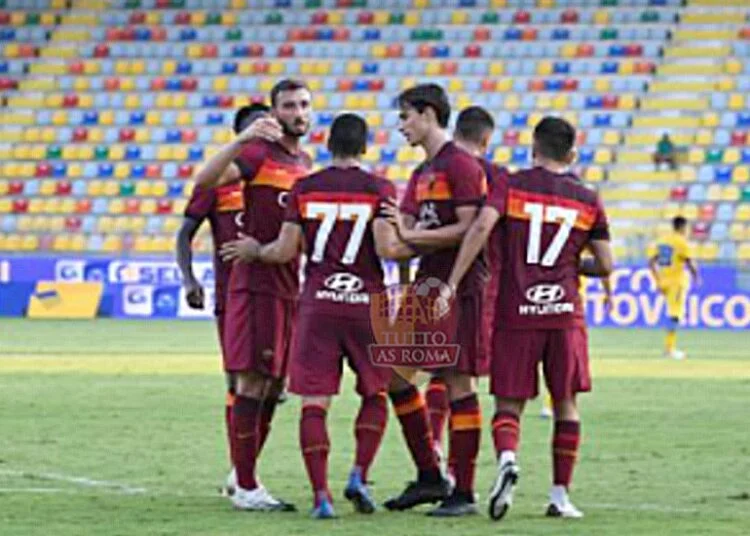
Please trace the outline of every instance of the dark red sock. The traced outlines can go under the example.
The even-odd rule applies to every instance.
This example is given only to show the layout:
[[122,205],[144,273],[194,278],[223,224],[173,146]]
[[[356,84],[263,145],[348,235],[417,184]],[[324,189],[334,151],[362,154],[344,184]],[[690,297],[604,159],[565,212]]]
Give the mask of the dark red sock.
[[373,396],[363,398],[360,410],[355,423],[356,454],[354,466],[360,469],[363,481],[367,481],[367,474],[382,441],[387,421],[387,401],[384,392]]
[[554,485],[561,485],[567,488],[570,484],[577,456],[578,447],[580,442],[580,423],[576,421],[555,421],[554,432],[552,444],[553,456],[553,481]]
[[463,493],[469,494],[473,493],[475,474],[476,461],[479,451],[481,432],[481,412],[477,395],[473,394],[450,403],[450,457],[452,461],[453,474],[456,480],[456,490]]
[[520,433],[520,425],[519,416],[513,413],[504,411],[495,412],[492,423],[492,432],[496,455],[499,457],[502,451],[517,451]]
[[443,432],[445,428],[445,422],[449,412],[449,402],[447,392],[447,387],[444,380],[438,377],[433,377],[430,381],[426,391],[425,398],[428,410],[432,435],[435,442],[442,444]]
[[433,446],[433,439],[431,434],[425,402],[421,394],[413,385],[406,389],[396,393],[390,393],[390,397],[399,421],[411,455],[416,466],[421,472],[430,471],[439,471],[438,462]]
[[249,490],[257,488],[255,470],[257,459],[257,448],[261,407],[261,400],[238,395],[235,399],[232,414],[232,425],[234,437],[234,443],[235,466],[237,471],[238,483],[241,488]]
[[230,464],[234,466],[234,435],[232,431],[232,412],[235,401],[235,395],[231,392],[227,392],[225,403],[225,422],[228,446],[229,452]]
[[327,464],[330,445],[326,425],[327,410],[319,406],[303,406],[300,422],[300,445],[308,475],[315,498],[316,506],[321,496],[331,499],[327,479]]
[[259,427],[258,448],[258,455],[259,457],[266,442],[271,429],[271,424],[277,404],[278,399],[274,396],[269,396],[263,401],[261,410]]

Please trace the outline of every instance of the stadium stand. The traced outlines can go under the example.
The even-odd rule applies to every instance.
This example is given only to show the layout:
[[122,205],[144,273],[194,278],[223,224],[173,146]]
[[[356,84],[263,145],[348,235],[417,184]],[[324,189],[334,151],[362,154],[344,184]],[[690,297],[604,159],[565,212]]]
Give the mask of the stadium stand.
[[[316,119],[306,145],[319,166],[331,159],[323,141],[335,112],[346,109],[362,112],[372,128],[372,144],[365,160],[386,177],[403,184],[422,155],[405,145],[396,131],[397,115],[392,99],[402,89],[429,77],[449,89],[456,109],[475,103],[491,108],[499,124],[489,156],[513,169],[529,163],[531,129],[545,113],[562,114],[580,129],[578,171],[602,193],[614,223],[616,252],[619,258],[638,258],[667,217],[680,213],[697,223],[691,229],[699,260],[750,261],[750,98],[750,6],[741,0],[611,0],[537,0],[532,9],[522,0],[259,0],[0,0],[0,251],[99,252],[145,254],[170,252],[196,164],[228,140],[235,107],[263,98],[279,76],[303,77],[315,92]],[[651,157],[661,133],[668,132],[682,153],[678,170],[655,171]],[[198,248],[209,249],[208,234],[201,234]]]

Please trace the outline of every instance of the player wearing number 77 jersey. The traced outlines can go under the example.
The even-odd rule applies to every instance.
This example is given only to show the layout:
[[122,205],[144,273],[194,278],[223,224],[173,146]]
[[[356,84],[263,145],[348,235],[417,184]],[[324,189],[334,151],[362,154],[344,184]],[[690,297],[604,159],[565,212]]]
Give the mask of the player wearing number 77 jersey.
[[290,358],[290,391],[303,396],[300,426],[300,444],[314,496],[313,516],[317,518],[333,517],[334,513],[327,479],[328,439],[326,417],[332,396],[338,393],[342,371],[341,361],[344,354],[357,377],[356,388],[363,401],[355,424],[356,458],[345,491],[346,498],[352,501],[359,512],[371,514],[376,508],[366,484],[367,473],[382,439],[387,417],[387,390],[391,377],[391,368],[376,367],[369,358],[368,346],[375,343],[370,317],[370,296],[385,292],[380,257],[395,258],[412,256],[411,249],[399,240],[394,229],[381,214],[381,205],[395,196],[395,188],[388,180],[372,175],[359,167],[359,159],[366,149],[367,127],[364,119],[353,114],[341,114],[332,124],[328,145],[333,155],[333,165],[298,181],[291,190],[284,223],[276,240],[261,247],[257,243],[253,256],[264,263],[284,263],[295,257],[303,247],[308,257]]
[[[487,203],[466,235],[449,279],[449,285],[456,288],[495,226],[499,224],[502,279],[497,298],[491,364],[491,392],[495,396],[496,410],[493,420],[493,438],[498,460],[496,479],[489,496],[489,514],[494,519],[501,519],[512,502],[513,489],[518,479],[516,453],[519,437],[520,417],[526,401],[538,395],[538,362],[542,362],[545,381],[553,400],[555,423],[552,442],[553,462],[553,481],[546,515],[558,517],[581,517],[582,513],[570,502],[567,491],[571,480],[579,443],[580,427],[575,394],[590,390],[587,335],[579,289],[579,275],[606,277],[613,270],[607,218],[597,193],[587,188],[568,168],[574,157],[575,129],[561,118],[546,117],[535,127],[533,143],[534,167],[511,175],[506,183],[494,189]],[[588,248],[594,257],[581,260],[581,253]]]

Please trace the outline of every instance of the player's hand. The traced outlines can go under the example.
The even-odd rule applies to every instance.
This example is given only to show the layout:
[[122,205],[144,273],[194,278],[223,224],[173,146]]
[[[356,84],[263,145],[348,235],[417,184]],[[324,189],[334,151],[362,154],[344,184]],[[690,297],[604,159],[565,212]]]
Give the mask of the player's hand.
[[455,289],[451,289],[449,297],[439,296],[434,299],[432,307],[432,317],[435,322],[439,321],[448,316],[453,306],[455,295]]
[[255,238],[241,234],[239,239],[224,243],[220,249],[219,254],[224,262],[232,262],[236,261],[243,262],[251,262],[257,259],[260,248],[260,244]]
[[243,144],[247,143],[253,140],[260,139],[273,142],[279,141],[283,135],[282,125],[274,118],[269,116],[260,118],[254,121],[251,125],[246,128],[235,138],[236,142]]
[[205,304],[204,288],[194,279],[184,283],[186,295],[186,301],[189,307],[193,309],[203,309]]
[[406,227],[403,214],[398,207],[395,199],[391,198],[381,204],[381,209],[387,221],[396,227],[398,233],[402,238]]

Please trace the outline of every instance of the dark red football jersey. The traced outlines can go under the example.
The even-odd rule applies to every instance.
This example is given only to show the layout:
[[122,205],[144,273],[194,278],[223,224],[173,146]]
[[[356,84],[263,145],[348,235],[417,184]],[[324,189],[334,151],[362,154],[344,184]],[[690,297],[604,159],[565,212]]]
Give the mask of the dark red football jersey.
[[608,220],[598,194],[588,188],[573,174],[557,174],[540,167],[536,167],[509,175],[506,189],[499,182],[487,202],[504,217],[499,224],[502,279],[496,303],[496,326],[501,329],[563,329],[586,326],[579,291],[579,260],[585,245],[592,240],[609,240]]
[[222,243],[238,238],[238,233],[242,228],[242,214],[244,206],[244,201],[241,183],[233,183],[215,188],[195,188],[187,204],[184,215],[199,222],[208,219],[214,245],[214,254],[213,258],[215,282],[215,313],[220,315],[224,308],[232,263],[225,263],[218,254]]
[[[501,276],[500,251],[500,233],[498,227],[495,227],[489,237],[486,248],[485,253],[488,275],[487,285],[485,291],[485,295],[487,299],[486,304],[494,303],[497,295],[499,283]],[[507,168],[495,164],[487,159],[481,158],[479,161],[486,175],[489,195],[497,188],[501,188],[506,192],[509,173]],[[488,306],[488,310],[493,309]]]
[[[421,164],[412,174],[401,204],[402,211],[415,217],[424,228],[433,229],[457,223],[456,209],[468,205],[479,207],[485,198],[487,189],[487,181],[482,167],[474,156],[461,149],[452,142],[448,142],[440,150],[434,158]],[[421,256],[417,278],[436,277],[443,281],[447,281],[461,244],[426,253]],[[482,258],[477,258],[462,282],[459,293],[479,291],[483,286],[486,273]]]
[[372,225],[375,218],[380,217],[380,204],[395,194],[395,187],[390,181],[373,175],[358,167],[345,168],[329,167],[298,181],[292,190],[286,212],[286,220],[302,225],[307,256],[304,285],[299,303],[312,306],[323,314],[369,319],[370,295],[384,292],[383,271],[380,258],[376,254]]
[[[309,173],[312,163],[309,155],[303,152],[293,154],[280,144],[259,140],[247,144],[235,162],[240,168],[244,185],[245,212],[244,213],[243,232],[264,243],[272,242],[276,239],[284,219],[284,213],[290,191],[297,179]],[[233,268],[230,285],[233,290],[246,290],[257,293],[270,294],[289,299],[296,298],[299,290],[299,264],[297,259],[282,265],[255,263],[239,263]]]

